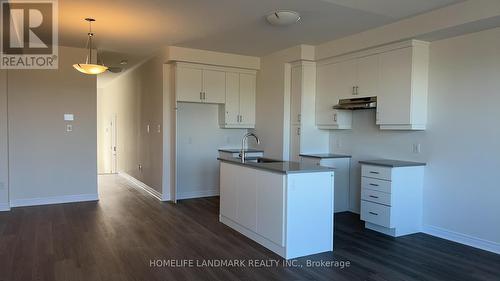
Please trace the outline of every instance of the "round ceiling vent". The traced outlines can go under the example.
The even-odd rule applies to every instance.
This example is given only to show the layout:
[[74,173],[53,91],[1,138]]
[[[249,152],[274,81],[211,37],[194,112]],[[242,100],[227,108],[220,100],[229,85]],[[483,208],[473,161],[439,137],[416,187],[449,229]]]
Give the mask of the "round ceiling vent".
[[294,11],[284,10],[278,10],[266,16],[268,22],[273,25],[281,26],[285,26],[293,24],[299,21],[300,21],[301,18],[299,13]]

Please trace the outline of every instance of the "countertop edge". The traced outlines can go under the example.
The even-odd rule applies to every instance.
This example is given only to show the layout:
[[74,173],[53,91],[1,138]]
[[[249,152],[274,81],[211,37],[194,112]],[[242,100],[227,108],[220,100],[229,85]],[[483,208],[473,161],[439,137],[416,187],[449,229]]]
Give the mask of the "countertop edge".
[[299,156],[304,157],[316,158],[321,159],[337,159],[348,158],[352,158],[352,156],[351,155],[335,154],[326,155],[326,153],[323,157],[321,154],[299,154]]
[[413,167],[417,167],[426,166],[427,164],[428,163],[417,162],[405,161],[397,160],[393,160],[383,159],[386,161],[391,161],[400,162],[399,164],[397,163],[392,164],[388,163],[377,163],[377,161],[382,161],[380,160],[365,160],[357,161],[361,164],[378,166],[394,168]]
[[232,164],[246,167],[261,170],[279,174],[288,175],[286,174],[317,173],[322,173],[326,172],[330,173],[334,173],[336,171],[333,169],[322,167],[324,168],[320,170],[305,170],[287,171],[269,168],[270,167],[265,167],[257,165],[251,165],[231,160],[232,159],[226,159],[218,157],[217,160],[228,163]]

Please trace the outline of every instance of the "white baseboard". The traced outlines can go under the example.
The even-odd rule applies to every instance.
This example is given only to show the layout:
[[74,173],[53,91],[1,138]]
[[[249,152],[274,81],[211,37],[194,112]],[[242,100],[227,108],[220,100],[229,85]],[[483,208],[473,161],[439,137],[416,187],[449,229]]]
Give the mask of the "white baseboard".
[[19,199],[15,199],[10,202],[10,207],[18,207],[31,206],[44,205],[57,204],[70,203],[90,201],[97,201],[99,200],[97,192],[94,194],[87,194],[71,195],[59,196],[49,197],[37,198]]
[[429,225],[424,225],[422,232],[427,234],[448,240],[462,244],[477,248],[495,253],[500,255],[500,243],[495,242],[482,239],[471,236],[464,234],[452,231],[438,227]]
[[10,207],[9,203],[0,203],[0,211],[10,211]]
[[123,178],[127,180],[131,183],[132,183],[133,187],[142,189],[157,199],[163,202],[163,198],[162,193],[161,193],[149,186],[135,178],[128,174],[123,172],[119,172],[119,175]]
[[180,192],[176,194],[176,199],[179,200],[186,199],[199,198],[206,197],[219,196],[219,190],[217,189],[213,189],[211,190],[204,190],[188,192]]

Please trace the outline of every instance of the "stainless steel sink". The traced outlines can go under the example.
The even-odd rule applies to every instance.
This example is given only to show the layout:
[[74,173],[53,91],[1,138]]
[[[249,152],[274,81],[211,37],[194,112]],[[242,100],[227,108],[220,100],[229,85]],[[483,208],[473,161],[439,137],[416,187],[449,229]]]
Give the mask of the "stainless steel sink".
[[260,163],[278,163],[283,162],[285,161],[261,157],[247,157],[245,160],[245,162]]

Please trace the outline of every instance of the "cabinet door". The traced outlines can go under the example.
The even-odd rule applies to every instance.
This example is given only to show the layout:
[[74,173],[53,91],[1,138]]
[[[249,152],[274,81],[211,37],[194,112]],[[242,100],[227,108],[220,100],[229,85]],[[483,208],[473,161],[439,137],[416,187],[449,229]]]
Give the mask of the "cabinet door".
[[349,210],[350,174],[350,158],[340,158],[338,159],[325,159],[321,160],[321,166],[331,167],[335,169],[334,186],[334,212],[343,212]]
[[239,109],[240,115],[240,124],[249,125],[245,127],[254,127],[255,123],[255,118],[256,96],[256,76],[252,74],[240,74],[239,90],[240,94],[240,105]]
[[253,231],[256,231],[257,209],[257,196],[256,177],[257,170],[239,166],[234,166],[236,167],[236,171],[234,175],[238,178],[236,184],[238,192],[238,198],[237,203],[238,207],[237,214],[237,222],[247,228]]
[[377,124],[391,124],[395,125],[400,124],[411,124],[411,88],[412,78],[412,48],[404,48],[384,53],[380,55],[380,89],[377,102]]
[[290,161],[299,162],[300,160],[300,155],[299,157],[300,151],[300,142],[301,126],[299,125],[293,125],[291,126],[290,139],[290,152],[289,150],[290,155],[289,159]]
[[226,96],[225,89],[226,84],[225,81],[225,72],[220,71],[208,70],[203,70],[203,86],[204,98],[204,102],[209,103],[225,103],[225,94]]
[[291,91],[290,108],[291,124],[301,124],[301,105],[302,83],[302,69],[299,65],[298,67],[292,67],[291,72],[291,86],[290,93]]
[[334,74],[334,64],[318,66],[317,73],[317,82],[315,118],[315,123],[319,126],[324,125],[328,125],[332,124],[333,120],[333,111],[332,107],[338,102],[334,96],[332,90],[333,87],[332,82],[332,78]]
[[284,202],[285,198],[284,185],[285,180],[283,175],[259,171],[257,178],[257,233],[279,245],[284,246]]
[[226,73],[226,92],[225,115],[225,125],[234,125],[238,124],[239,120],[240,95],[239,91],[240,78],[238,73]]
[[220,214],[231,219],[235,221],[237,220],[237,195],[238,179],[236,174],[235,165],[226,164],[221,162],[220,167]]
[[356,79],[356,60],[350,60],[348,61],[341,62],[333,65],[333,74],[330,79],[332,87],[330,90],[333,94],[335,104],[338,103],[338,99],[353,98],[355,93]]
[[357,68],[357,80],[356,87],[357,85],[356,94],[357,97],[369,97],[378,95],[380,77],[379,76],[380,71],[379,62],[379,56],[378,54],[357,59],[356,70]]
[[181,67],[176,67],[176,93],[178,101],[189,102],[202,102],[201,96],[202,88],[202,70],[193,68]]

